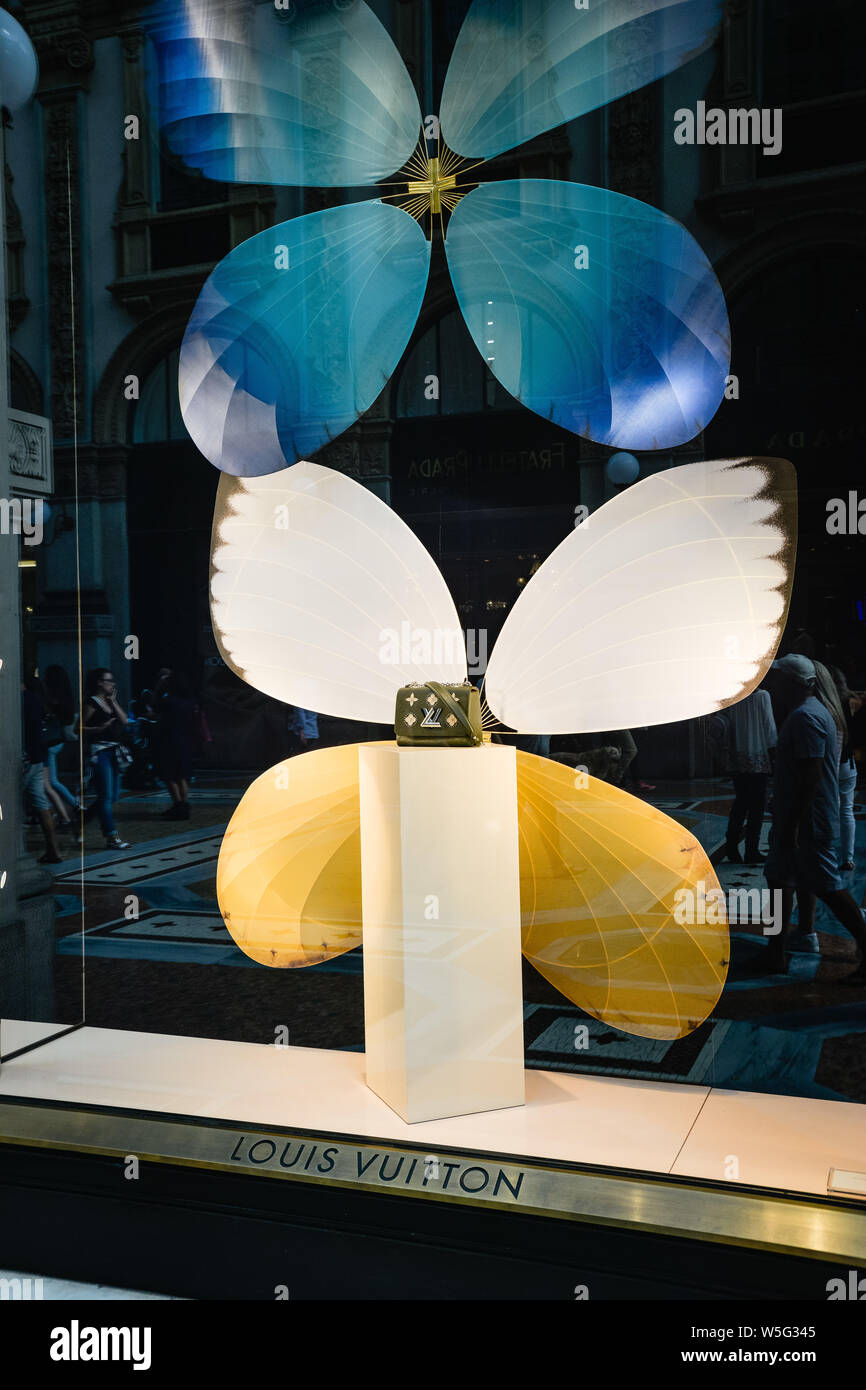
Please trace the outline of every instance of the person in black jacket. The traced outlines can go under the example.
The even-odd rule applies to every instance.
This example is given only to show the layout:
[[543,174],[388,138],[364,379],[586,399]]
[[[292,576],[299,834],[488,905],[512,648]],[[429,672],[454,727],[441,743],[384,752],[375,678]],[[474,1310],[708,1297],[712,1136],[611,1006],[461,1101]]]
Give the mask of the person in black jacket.
[[173,805],[161,814],[163,819],[186,820],[190,818],[189,790],[197,728],[197,706],[186,678],[179,672],[164,667],[154,691],[154,709],[158,720],[154,738],[157,770],[171,797]]

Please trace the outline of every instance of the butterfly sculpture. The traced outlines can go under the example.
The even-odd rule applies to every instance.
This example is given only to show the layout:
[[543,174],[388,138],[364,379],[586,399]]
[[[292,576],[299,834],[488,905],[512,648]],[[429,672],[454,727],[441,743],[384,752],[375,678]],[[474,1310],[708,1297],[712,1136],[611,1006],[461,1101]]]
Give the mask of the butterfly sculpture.
[[[434,219],[438,220],[456,296],[472,337],[496,379],[526,407],[574,432],[619,448],[671,447],[692,438],[712,416],[724,394],[730,344],[723,297],[708,262],[688,232],[659,211],[624,196],[579,184],[541,179],[482,182],[483,162],[665,74],[710,46],[721,14],[721,0],[594,0],[588,7],[546,0],[473,0],[457,40],[443,89],[433,156],[413,85],[391,39],[363,0],[292,0],[286,5],[190,0],[158,5],[151,22],[162,132],[175,154],[208,177],[226,182],[391,190],[279,223],[236,247],[210,275],[193,310],[181,352],[179,388],[184,421],[197,446],[222,472],[214,522],[211,590],[213,627],[228,666],[265,694],[320,713],[390,723],[398,688],[412,681],[460,682],[467,674],[456,611],[441,573],[415,536],[381,500],[343,475],[302,460],[350,426],[378,397],[401,358],[418,318],[429,273]],[[503,725],[523,733],[588,731],[682,720],[734,703],[758,684],[777,647],[790,592],[795,512],[792,468],[781,460],[750,459],[693,465],[650,477],[603,507],[559,545],[526,587],[503,626],[486,674],[486,703]],[[676,895],[718,887],[708,859],[692,835],[645,802],[554,761],[518,754],[521,910],[524,953],[549,981],[586,1011],[622,1029],[657,1039],[684,1036],[709,1014],[724,984],[728,947],[725,923],[709,912],[684,925],[675,918]],[[221,849],[216,891],[235,942],[256,961],[282,968],[316,964],[362,941],[358,745],[311,752],[274,767],[251,785],[233,816]]]
[[[723,0],[597,0],[579,7],[567,0],[473,0],[458,36],[444,83],[435,142],[428,141],[413,83],[389,35],[363,0],[258,0],[162,0],[149,20],[161,130],[174,154],[209,178],[225,182],[355,189],[352,201],[282,222],[249,238],[224,257],[205,283],[189,321],[180,356],[179,391],[185,425],[201,452],[222,471],[241,476],[265,476],[310,455],[347,429],[379,396],[400,360],[418,319],[429,274],[434,219],[440,228],[457,301],[476,345],[494,376],[522,405],[576,434],[623,449],[671,448],[697,435],[723,399],[729,365],[729,328],[722,291],[704,254],[686,229],[661,212],[628,196],[577,183],[541,178],[484,183],[486,161],[672,71],[710,47],[720,22]],[[385,184],[383,196],[359,202],[357,190]]]
[[[484,683],[489,710],[504,724],[525,733],[590,731],[687,719],[735,703],[759,684],[777,648],[789,601],[796,530],[794,469],[784,460],[756,458],[685,465],[647,477],[600,508],[565,538],[523,588],[493,649]],[[387,505],[351,478],[307,461],[267,477],[220,479],[212,537],[211,613],[222,657],[234,672],[259,690],[286,702],[336,716],[385,724],[393,721],[397,689],[414,681],[461,682],[467,674],[458,617],[442,574],[418,539]],[[684,1036],[708,1016],[724,985],[728,955],[725,915],[700,908],[718,881],[695,835],[638,798],[552,760],[517,752],[517,788],[523,952],[544,977],[581,1009],[625,1031],[661,1040]],[[301,967],[330,959],[362,942],[358,744],[308,752],[269,769],[248,788],[227,829],[219,857],[217,889],[221,912],[236,943],[254,960],[273,967]],[[696,909],[685,923],[676,910],[684,892]],[[443,752],[408,751],[409,758],[447,757]]]

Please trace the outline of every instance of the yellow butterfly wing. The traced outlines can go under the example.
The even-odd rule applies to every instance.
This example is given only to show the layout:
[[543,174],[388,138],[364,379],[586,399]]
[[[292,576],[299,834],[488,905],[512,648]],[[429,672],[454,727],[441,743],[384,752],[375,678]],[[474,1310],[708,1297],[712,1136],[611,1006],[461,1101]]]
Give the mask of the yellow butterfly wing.
[[722,991],[729,957],[728,930],[718,882],[707,855],[690,832],[652,806],[612,786],[556,762],[518,751],[517,770],[523,951],[535,968],[573,1003],[591,1015],[626,1032],[652,1038],[676,1039],[694,1030],[710,1014]]
[[[721,994],[729,959],[726,922],[699,920],[720,915],[706,902],[719,883],[703,850],[689,832],[651,806],[607,784],[552,761],[517,752],[523,952],[540,973],[578,1007],[620,1030],[654,1038],[680,1038],[707,1018]],[[220,851],[216,893],[228,930],[239,947],[256,962],[284,969],[328,961],[362,943],[358,744],[309,752],[273,766],[250,786],[232,817]],[[681,904],[692,904],[697,921],[681,926],[675,918]]]
[[238,947],[259,964],[285,968],[307,966],[331,959],[361,944],[360,818],[357,744],[320,749],[285,760],[258,777],[247,790],[232,817],[221,845],[217,875],[217,897],[227,928]]

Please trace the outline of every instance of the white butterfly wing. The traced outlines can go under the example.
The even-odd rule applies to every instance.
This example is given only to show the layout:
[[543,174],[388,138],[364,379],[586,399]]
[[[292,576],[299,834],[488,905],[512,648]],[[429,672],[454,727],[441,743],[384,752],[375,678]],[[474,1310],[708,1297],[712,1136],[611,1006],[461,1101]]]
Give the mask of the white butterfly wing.
[[403,684],[432,678],[455,683],[466,679],[465,648],[457,614],[443,576],[427,551],[396,513],[366,488],[341,473],[304,461],[265,477],[235,478],[223,474],[217,495],[211,547],[211,612],[214,631],[223,659],[236,674],[262,692],[296,706],[339,717],[392,724],[396,692]]
[[504,724],[523,732],[552,734],[646,726],[698,716],[737,702],[760,682],[775,653],[784,626],[790,594],[796,537],[796,478],[792,465],[781,459],[717,460],[674,468],[645,478],[602,506],[568,536],[533,576],[507,618],[488,664],[484,692],[490,709]]

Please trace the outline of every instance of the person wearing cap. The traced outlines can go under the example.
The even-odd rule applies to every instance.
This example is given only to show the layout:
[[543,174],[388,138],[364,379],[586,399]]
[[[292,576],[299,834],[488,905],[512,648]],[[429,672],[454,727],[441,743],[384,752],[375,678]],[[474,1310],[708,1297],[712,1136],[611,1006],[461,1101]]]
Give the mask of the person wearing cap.
[[774,778],[773,821],[765,873],[769,889],[781,893],[782,913],[781,931],[770,940],[766,956],[766,970],[784,974],[787,968],[786,949],[795,889],[802,928],[810,929],[815,897],[820,898],[855,939],[861,953],[857,970],[845,977],[846,983],[866,986],[866,927],[860,907],[842,887],[833,846],[839,832],[839,800],[837,727],[828,709],[816,696],[817,676],[814,661],[800,654],[790,654],[772,664],[790,711],[779,729]]

